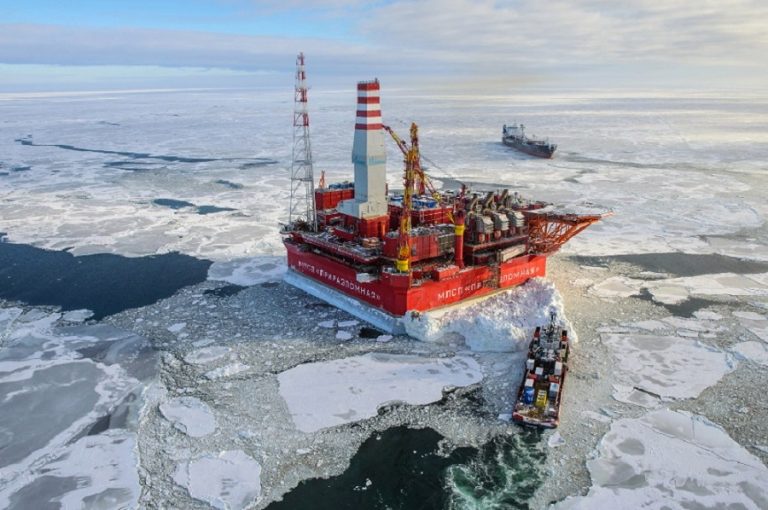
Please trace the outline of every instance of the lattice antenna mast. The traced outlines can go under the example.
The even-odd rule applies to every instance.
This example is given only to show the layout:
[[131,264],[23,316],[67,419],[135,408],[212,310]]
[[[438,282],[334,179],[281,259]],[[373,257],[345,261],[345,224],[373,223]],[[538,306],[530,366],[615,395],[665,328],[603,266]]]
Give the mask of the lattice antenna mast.
[[299,53],[296,62],[296,75],[293,132],[293,147],[291,173],[291,189],[289,219],[289,223],[293,224],[300,220],[304,220],[315,231],[317,227],[315,210],[313,168],[307,104],[308,97],[303,53]]

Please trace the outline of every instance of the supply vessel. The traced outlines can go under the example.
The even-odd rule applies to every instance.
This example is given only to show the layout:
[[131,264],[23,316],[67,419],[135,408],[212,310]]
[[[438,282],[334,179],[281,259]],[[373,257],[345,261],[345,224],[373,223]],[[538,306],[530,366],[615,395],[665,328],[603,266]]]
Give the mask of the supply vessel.
[[542,327],[536,327],[529,347],[524,378],[519,389],[512,417],[513,421],[525,425],[547,428],[556,428],[559,423],[559,413],[564,383],[568,368],[567,363],[570,348],[567,331],[559,329],[556,324],[556,315],[552,312],[550,323],[542,332]]
[[[436,190],[422,168],[417,125],[411,124],[409,142],[402,139],[382,121],[379,80],[359,82],[352,149],[354,181],[326,185],[323,172],[318,186],[314,186],[303,54],[297,60],[293,163],[291,171],[291,218],[281,231],[289,265],[284,280],[390,333],[404,333],[403,316],[474,299],[521,284],[531,278],[546,276],[546,258],[572,237],[604,216],[557,213],[545,202],[528,200],[507,189],[471,190],[465,186],[454,190]],[[391,137],[404,156],[402,190],[387,190],[385,134]]]
[[504,125],[502,131],[502,142],[506,145],[514,148],[530,155],[543,158],[552,158],[557,146],[556,144],[550,143],[548,139],[543,140],[539,140],[527,137],[525,133],[525,126],[522,124],[516,125]]

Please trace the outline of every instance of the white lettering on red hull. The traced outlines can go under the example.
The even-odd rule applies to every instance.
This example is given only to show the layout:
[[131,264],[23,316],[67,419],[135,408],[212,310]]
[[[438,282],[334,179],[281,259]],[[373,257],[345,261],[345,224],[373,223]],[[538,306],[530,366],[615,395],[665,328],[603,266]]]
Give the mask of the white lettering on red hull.
[[437,297],[438,301],[452,301],[456,298],[459,298],[464,295],[470,294],[482,288],[483,286],[483,282],[474,282],[464,286],[460,286],[438,292]]
[[534,266],[527,266],[516,270],[516,271],[502,275],[498,283],[503,284],[507,282],[517,280],[523,278],[531,278],[536,276],[542,274],[541,267],[538,265]]
[[355,281],[353,281],[330,272],[322,268],[301,260],[296,263],[296,269],[305,274],[314,276],[318,279],[323,280],[333,285],[350,291],[356,294],[379,303],[381,302],[381,297],[378,293]]

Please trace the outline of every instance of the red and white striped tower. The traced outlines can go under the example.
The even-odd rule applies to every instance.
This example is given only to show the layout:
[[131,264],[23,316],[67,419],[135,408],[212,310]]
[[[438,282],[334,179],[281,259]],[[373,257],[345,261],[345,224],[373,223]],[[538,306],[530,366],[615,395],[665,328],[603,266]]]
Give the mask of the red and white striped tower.
[[352,154],[352,161],[354,165],[354,180],[355,194],[354,199],[341,202],[338,207],[339,212],[358,218],[373,218],[387,215],[386,186],[386,156],[380,104],[380,86],[378,80],[364,82],[359,82],[357,86],[357,106],[355,130]]

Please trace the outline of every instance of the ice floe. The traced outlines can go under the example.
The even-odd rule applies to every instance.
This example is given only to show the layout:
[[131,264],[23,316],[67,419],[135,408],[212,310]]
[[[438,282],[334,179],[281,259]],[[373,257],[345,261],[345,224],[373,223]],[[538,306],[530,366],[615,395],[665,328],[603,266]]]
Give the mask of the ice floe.
[[[567,329],[571,329],[563,311],[562,299],[552,283],[540,278],[536,278],[523,285],[475,302],[445,309],[440,309],[406,317],[405,323],[408,334],[421,340],[430,342],[463,341],[473,351],[515,351],[527,349],[534,327],[547,325],[550,320],[550,312],[556,312],[559,319]],[[576,342],[576,337],[571,333],[572,339]]]
[[[716,383],[721,377],[735,368],[735,364],[728,354],[704,344],[699,341],[681,337],[639,334],[605,334],[601,336],[603,342],[611,348],[618,371],[615,398],[633,403],[641,403],[630,394],[638,391],[665,399],[679,399],[695,397],[706,388]],[[634,395],[647,404],[648,400],[645,396]]]
[[247,365],[240,362],[235,362],[230,364],[211,370],[205,373],[205,377],[211,380],[214,380],[223,378],[238,374],[251,368]]
[[219,455],[210,454],[181,463],[177,468],[173,476],[175,482],[186,489],[193,498],[205,502],[218,509],[236,510],[241,509],[257,501],[261,493],[261,467],[259,463],[242,451],[238,450],[222,451]]
[[732,346],[731,349],[740,356],[746,359],[765,366],[768,366],[768,344],[762,342],[752,341],[738,343]]
[[256,257],[214,262],[209,269],[208,279],[224,281],[237,285],[248,286],[269,282],[281,281],[286,269],[285,258],[278,256],[267,256],[261,255]]
[[185,356],[184,360],[188,363],[197,364],[205,364],[221,358],[230,352],[230,348],[223,346],[210,346],[195,350]]
[[[4,444],[0,462],[0,508],[12,504],[26,508],[45,508],[59,500],[66,508],[93,507],[134,507],[139,491],[134,450],[136,434],[131,427],[138,412],[139,397],[144,387],[143,381],[155,375],[157,355],[145,339],[105,324],[57,326],[61,314],[37,309],[0,309],[0,331],[5,330],[0,358],[0,442]],[[113,423],[112,414],[119,429],[110,429]]]
[[643,286],[648,289],[656,301],[667,304],[677,304],[684,301],[692,295],[709,296],[725,295],[730,296],[768,296],[768,287],[764,280],[765,274],[749,274],[741,275],[733,273],[721,273],[657,280],[644,282]]
[[665,409],[649,413],[641,418],[617,420],[600,442],[596,459],[587,461],[593,484],[585,496],[570,497],[554,506],[558,510],[608,508],[668,508],[672,509],[699,508],[741,508],[758,510],[768,507],[768,469],[758,459],[729,437],[725,431],[703,417]]
[[645,280],[621,276],[610,277],[592,285],[589,289],[590,293],[603,299],[623,298],[640,294],[643,290],[647,291],[656,302],[669,305],[679,304],[694,296],[768,296],[768,284],[765,273],[739,275],[734,273],[720,273],[685,277]]
[[31,471],[25,480],[25,484],[16,488],[14,492],[0,490],[0,507],[30,508],[64,508],[135,508],[141,491],[136,467],[138,462],[135,452],[135,434],[123,429],[106,430],[100,434],[83,437],[59,451],[58,457]]
[[354,337],[353,336],[350,332],[344,331],[338,331],[336,334],[336,338],[343,341],[348,340],[349,340]]
[[202,437],[213,433],[216,429],[216,419],[210,407],[204,402],[194,397],[179,397],[164,402],[159,407],[162,414],[167,419],[179,430],[192,437]]
[[435,359],[416,356],[369,353],[364,355],[329,361],[303,364],[279,374],[278,378],[281,395],[287,404],[294,423],[299,430],[309,433],[325,428],[365,419],[376,415],[378,407],[389,402],[401,402],[418,405],[434,402],[442,398],[444,388],[451,386],[465,386],[479,382],[482,378],[480,367],[472,357],[462,356]]
[[732,314],[738,318],[741,324],[752,333],[764,342],[768,342],[768,318],[760,314],[753,312],[736,311]]

